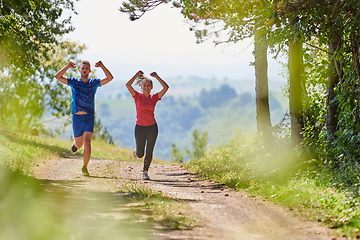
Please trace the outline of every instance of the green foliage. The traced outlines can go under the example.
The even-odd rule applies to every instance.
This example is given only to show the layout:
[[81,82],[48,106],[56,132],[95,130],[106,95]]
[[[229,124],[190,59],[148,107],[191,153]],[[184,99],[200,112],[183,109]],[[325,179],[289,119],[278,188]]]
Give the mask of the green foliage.
[[[359,61],[360,57],[358,52],[360,39],[358,32],[360,20],[358,0],[342,1],[335,0],[326,2],[318,1],[294,1],[290,0],[280,1],[250,1],[228,0],[222,1],[174,0],[173,5],[182,9],[182,14],[190,21],[199,43],[213,37],[215,44],[224,43],[235,43],[245,38],[259,36],[266,40],[276,54],[289,54],[289,46],[295,42],[300,43],[306,47],[299,49],[304,55],[304,64],[300,68],[304,67],[304,71],[300,73],[302,83],[297,86],[305,91],[301,97],[303,102],[297,102],[299,106],[296,113],[298,122],[304,123],[300,130],[304,140],[301,144],[308,151],[328,167],[336,170],[339,166],[351,173],[349,179],[356,179],[359,151],[357,147],[359,142],[360,118],[359,94],[358,94],[360,71]],[[135,19],[139,18],[144,13],[162,3],[168,3],[160,0],[150,2],[153,7],[144,7],[148,1],[137,0],[126,3],[127,13],[142,12]],[[336,95],[333,100],[328,94],[329,67],[333,60],[340,81],[335,90]],[[334,116],[338,121],[335,140],[327,127],[328,107],[337,104],[339,112]],[[210,105],[205,97],[201,103],[202,107]],[[333,53],[327,49],[332,45],[336,45]],[[298,91],[293,91],[289,97],[294,97]],[[202,95],[208,97],[205,91]],[[334,170],[334,176],[339,175]],[[347,184],[351,186],[352,180]]]
[[[191,143],[192,147],[192,151],[185,147],[185,151],[187,155],[188,155],[190,159],[198,159],[206,155],[208,137],[208,133],[207,131],[203,132],[201,132],[195,129],[192,133],[193,139]],[[174,162],[183,163],[183,161],[185,153],[181,152],[179,148],[178,149],[174,143],[172,145],[172,161]]]
[[[70,148],[60,147],[56,145],[55,140],[49,141],[48,139],[45,144],[45,141],[40,140],[36,137],[0,130],[0,163],[4,165],[8,168],[12,170],[22,172],[26,174],[30,174],[30,169],[40,161],[46,159],[55,159],[66,156],[65,152]],[[67,144],[70,146],[70,143]]]
[[214,38],[215,44],[226,43],[235,43],[246,38],[252,37],[254,33],[254,29],[260,31],[261,27],[265,29],[269,27],[267,16],[271,14],[272,8],[267,1],[202,1],[189,0],[185,1],[174,1],[176,6],[182,9],[183,16],[192,22],[192,28],[195,32],[198,42],[202,42],[211,38]]
[[114,141],[113,138],[110,133],[107,129],[107,128],[102,125],[100,119],[96,119],[98,120],[95,120],[94,127],[93,139],[97,139],[102,140],[109,144],[114,145]]
[[[183,1],[173,1],[174,6],[182,8],[183,16],[191,21],[192,27],[199,42],[215,37],[215,44],[235,42],[256,35],[268,39],[273,51],[288,54],[288,47],[295,42],[303,42],[305,47],[299,50],[304,53],[303,71],[299,72],[302,78],[300,89],[304,90],[298,113],[301,117],[302,131],[303,142],[295,150],[279,151],[279,146],[287,148],[287,139],[289,130],[284,123],[279,124],[283,132],[275,134],[283,138],[274,142],[273,149],[268,149],[268,143],[263,145],[261,141],[251,141],[241,142],[234,146],[221,147],[209,156],[190,162],[201,172],[219,181],[224,182],[235,188],[239,186],[249,188],[253,186],[280,183],[284,184],[284,190],[292,177],[296,176],[298,169],[300,174],[316,174],[315,185],[321,183],[359,194],[359,157],[360,125],[359,84],[360,70],[359,61],[360,57],[358,52],[360,39],[358,32],[360,20],[360,9],[357,0],[343,1],[294,1],[290,0],[280,1],[240,1],[236,0],[212,1],[185,0]],[[359,212],[357,208],[358,200],[355,196],[350,202],[349,195],[329,191],[336,196],[325,194],[320,208],[325,218],[320,220],[336,227],[346,228],[348,226],[359,228],[357,220]],[[339,81],[333,90],[329,88],[329,71],[334,64]],[[332,131],[327,120],[334,116],[337,121],[335,135]],[[337,106],[338,112],[329,117],[329,106]],[[353,209],[346,206],[347,201],[354,206],[354,214],[349,214]],[[296,195],[286,192],[290,199],[297,200]],[[289,97],[293,98],[298,91],[292,91]],[[335,45],[334,53],[327,49]],[[335,91],[335,97],[329,96],[331,91]],[[274,196],[282,197],[278,190]],[[312,198],[307,194],[298,194],[308,198]],[[266,187],[267,192],[274,192],[270,188]],[[315,186],[313,194],[318,196]],[[332,215],[340,215],[337,219]],[[320,202],[315,197],[314,202]],[[204,100],[202,107],[206,105]]]
[[[147,223],[140,223],[140,218],[133,212],[129,212],[128,207],[123,207],[126,203],[123,198],[119,198],[119,195],[111,192],[94,192],[81,189],[75,193],[68,190],[76,188],[76,183],[72,181],[64,181],[60,184],[51,184],[51,181],[41,181],[22,174],[16,171],[12,171],[0,165],[0,178],[2,185],[0,192],[0,238],[18,240],[22,239],[37,240],[55,240],[76,238],[89,240],[103,238],[110,239],[119,239],[120,236],[125,239],[148,239],[148,235],[147,231],[148,227]],[[121,213],[121,218],[114,218],[113,215],[109,216],[109,209],[111,209],[111,213],[116,215]],[[86,199],[86,205],[82,204],[84,199]]]
[[[359,161],[360,153],[358,148],[360,125],[357,117],[359,112],[358,95],[358,81],[353,71],[353,67],[350,60],[344,60],[343,73],[341,81],[335,86],[334,91],[336,95],[335,99],[328,103],[328,84],[327,80],[328,74],[326,67],[329,63],[327,53],[314,49],[309,48],[306,55],[307,62],[306,66],[307,78],[306,84],[307,92],[307,98],[304,99],[304,117],[305,127],[303,133],[304,139],[302,145],[306,151],[310,152],[313,158],[319,159],[323,167],[332,172],[330,180],[338,187],[349,189],[354,192],[359,187],[355,187],[359,179]],[[337,111],[336,118],[338,122],[334,136],[330,137],[327,127],[328,109],[328,104],[337,106]],[[343,53],[348,59],[352,56]]]
[[71,16],[64,18],[63,13],[67,10],[74,13],[73,1],[69,0],[37,0],[39,1],[28,0],[24,1],[20,0],[13,0],[11,1],[0,1],[0,72],[4,68],[15,66],[19,67],[24,71],[31,71],[41,65],[41,58],[49,59],[49,54],[52,49],[59,44],[58,37],[73,30],[70,24]]
[[[250,134],[244,137],[238,132],[238,136],[234,139],[229,140],[229,142],[216,148],[210,150],[204,157],[197,159],[192,159],[189,164],[202,174],[215,180],[225,183],[234,188],[246,188],[253,185],[252,179],[256,178],[264,181],[277,182],[284,182],[292,173],[292,168],[300,162],[301,162],[295,152],[290,151],[290,147],[286,140],[279,138],[273,143],[265,144],[265,138],[260,135],[252,135]],[[277,144],[281,145],[282,152],[279,148]]]
[[[71,156],[70,147],[73,141],[64,141],[53,138],[46,138],[38,136],[32,136],[24,134],[5,131],[0,129],[0,164],[2,164],[8,168],[15,171],[19,171],[25,174],[31,175],[31,169],[39,163],[49,159],[69,158]],[[95,140],[92,144],[92,157],[102,159],[107,159],[114,160],[123,159],[128,160],[132,159],[132,155],[130,151],[124,150],[123,148],[115,147],[111,144],[109,144],[102,140]],[[77,154],[81,154],[82,148],[81,151]]]
[[40,239],[60,239],[60,236],[66,236],[66,230],[52,210],[41,201],[41,195],[40,181],[26,176],[17,171],[12,171],[7,169],[0,165],[0,179],[2,186],[0,193],[0,239],[27,239],[31,240]]
[[[262,135],[250,135],[244,136],[240,134],[228,143],[212,149],[202,158],[190,160],[187,165],[197,173],[217,182],[238,190],[245,190],[250,194],[262,197],[295,210],[310,219],[322,222],[332,228],[337,228],[339,232],[348,236],[354,236],[359,233],[360,199],[357,191],[342,191],[334,187],[332,170],[323,167],[320,162],[304,154],[304,149],[292,149],[288,139],[283,137],[275,137],[273,144],[266,143]],[[359,185],[359,179],[356,184]]]
[[47,132],[44,128],[41,119],[47,111],[56,117],[64,116],[70,114],[70,93],[66,86],[60,83],[53,77],[57,70],[63,67],[69,60],[80,62],[76,58],[77,54],[82,52],[86,46],[80,46],[74,43],[66,42],[62,47],[58,46],[49,54],[50,59],[40,58],[42,65],[29,71],[26,71],[16,66],[7,67],[4,71],[0,72],[0,120],[2,127],[11,130],[15,130],[27,133],[32,129],[38,133],[47,134]]
[[[200,106],[199,100],[199,96],[178,97],[171,95],[166,95],[158,104],[155,113],[155,117],[158,123],[159,129],[159,134],[155,149],[155,153],[157,157],[165,160],[171,160],[171,144],[174,143],[178,149],[182,151],[186,148],[191,149],[192,134],[195,129],[201,132],[208,131],[208,144],[216,146],[225,142],[230,138],[234,138],[238,129],[244,133],[256,131],[255,110],[255,104],[254,95],[250,92],[245,91],[245,86],[248,82],[239,81],[240,88],[245,92],[236,95],[236,97],[226,102],[222,102],[221,107],[216,105],[205,109]],[[97,116],[113,137],[116,144],[130,149],[134,148],[134,141],[135,107],[132,98],[109,98],[100,91],[97,95]],[[273,122],[277,122],[281,120],[285,111],[283,107],[284,103],[280,104],[280,100],[285,100],[280,93],[271,93],[270,96]],[[182,86],[181,82],[176,89],[172,87],[173,91],[181,91],[189,86],[193,86],[201,89],[203,83],[193,80],[189,80],[189,85]],[[220,94],[223,86],[220,82],[217,87],[206,91],[215,94]],[[184,160],[188,159],[187,154],[184,154]],[[234,91],[233,87],[228,86],[224,88],[230,88]],[[204,84],[209,80],[203,80]]]
[[[54,80],[55,71],[63,67],[69,60],[78,61],[75,56],[86,48],[75,43],[63,42],[61,36],[73,30],[70,23],[71,14],[75,13],[72,0],[48,1],[34,1],[30,0],[22,1],[14,1],[0,1],[0,100],[0,122],[3,128],[27,133],[40,134],[53,134],[44,129],[41,119],[45,112],[51,112],[55,117],[63,116],[69,113],[69,104],[67,100],[69,93],[66,87]],[[64,17],[65,11],[68,16]]]
[[131,21],[133,21],[139,19],[142,15],[158,6],[163,3],[167,3],[171,1],[171,0],[151,1],[133,0],[129,0],[129,3],[123,2],[121,8],[120,6],[119,11],[126,13],[128,13]]
[[[0,239],[8,239],[51,240],[76,238],[89,240],[103,238],[110,239],[119,239],[119,235],[125,239],[149,239],[149,226],[142,216],[144,212],[148,213],[148,218],[170,229],[188,229],[193,227],[194,220],[187,217],[187,211],[183,204],[165,197],[158,193],[147,189],[138,189],[136,196],[142,196],[144,201],[139,203],[140,211],[135,212],[132,206],[129,212],[129,203],[134,204],[118,193],[110,192],[101,192],[87,191],[83,189],[72,191],[78,187],[78,181],[61,181],[61,185],[56,181],[42,181],[29,176],[37,168],[37,164],[42,163],[50,159],[69,158],[71,142],[57,140],[52,138],[36,137],[0,130],[0,179],[2,186],[0,190]],[[97,158],[131,160],[131,152],[102,142],[95,141],[93,145],[93,156]],[[113,214],[120,214],[121,218],[114,218],[112,214],[109,215],[109,208]],[[86,206],[82,203],[86,198]]]
[[171,161],[172,162],[179,163],[183,163],[184,161],[184,155],[186,154],[182,153],[180,149],[175,146],[177,145],[173,143],[171,146],[172,151],[171,156],[172,156]]
[[188,149],[186,149],[187,154],[189,155],[191,159],[198,159],[204,156],[206,152],[207,143],[208,139],[208,133],[207,131],[203,132],[201,132],[195,129],[192,133],[193,139],[191,143],[192,147],[192,151]]
[[155,191],[138,184],[128,183],[122,187],[119,191],[127,194],[127,197],[132,199],[132,201],[139,203],[141,208],[145,208],[151,211],[152,213],[148,220],[151,220],[161,224],[169,229],[191,229],[195,227],[194,223],[194,219],[186,217],[185,213],[189,211],[181,202],[177,201],[165,196],[159,191]]

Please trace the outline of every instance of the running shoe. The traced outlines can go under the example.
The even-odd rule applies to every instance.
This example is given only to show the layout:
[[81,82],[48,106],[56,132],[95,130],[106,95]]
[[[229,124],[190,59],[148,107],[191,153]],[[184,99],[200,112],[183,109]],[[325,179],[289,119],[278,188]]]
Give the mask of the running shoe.
[[71,153],[73,154],[77,154],[75,153],[79,150],[78,149],[73,143],[71,147]]
[[83,177],[84,176],[90,176],[86,166],[82,166],[84,167],[81,169]]
[[143,180],[150,180],[150,178],[147,173],[143,172],[145,173],[142,173],[143,177]]

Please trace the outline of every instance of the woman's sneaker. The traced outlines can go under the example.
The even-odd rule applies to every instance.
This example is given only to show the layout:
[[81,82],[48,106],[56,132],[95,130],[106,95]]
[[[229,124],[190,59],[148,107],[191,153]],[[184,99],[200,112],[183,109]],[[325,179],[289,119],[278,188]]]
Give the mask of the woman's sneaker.
[[82,166],[84,167],[81,169],[83,177],[84,176],[90,176],[86,166]]
[[145,173],[142,173],[143,179],[144,180],[150,180],[150,178],[147,173],[143,172]]
[[77,154],[75,153],[79,150],[78,149],[73,143],[71,147],[71,153],[73,154]]

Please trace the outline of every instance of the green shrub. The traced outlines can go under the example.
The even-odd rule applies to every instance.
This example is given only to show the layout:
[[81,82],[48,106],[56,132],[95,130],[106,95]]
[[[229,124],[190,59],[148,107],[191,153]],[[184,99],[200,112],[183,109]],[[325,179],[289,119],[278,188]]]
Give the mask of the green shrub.
[[354,236],[359,233],[360,205],[359,191],[353,191],[359,187],[359,180],[353,187],[352,191],[341,191],[350,188],[337,188],[346,181],[345,177],[353,171],[339,172],[335,176],[344,175],[344,179],[337,178],[341,180],[336,184],[332,183],[334,179],[332,169],[324,166],[321,160],[314,159],[311,154],[307,153],[308,149],[300,146],[292,150],[283,138],[275,138],[272,144],[266,143],[263,136],[259,135],[238,136],[226,144],[210,150],[204,157],[188,161],[188,167],[200,175],[235,189],[244,189],[252,195],[263,197],[282,205],[295,209],[311,219],[322,222],[330,227],[339,229],[340,233],[350,236]]

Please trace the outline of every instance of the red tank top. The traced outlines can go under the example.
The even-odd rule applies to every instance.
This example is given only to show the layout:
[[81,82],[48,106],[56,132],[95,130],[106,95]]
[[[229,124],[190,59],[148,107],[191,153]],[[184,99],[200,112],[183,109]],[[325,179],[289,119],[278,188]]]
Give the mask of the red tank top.
[[156,103],[160,100],[158,93],[151,95],[147,98],[146,98],[144,94],[139,92],[135,91],[135,95],[133,97],[135,102],[136,110],[136,124],[142,126],[150,126],[156,123],[155,117],[154,116],[154,112]]

